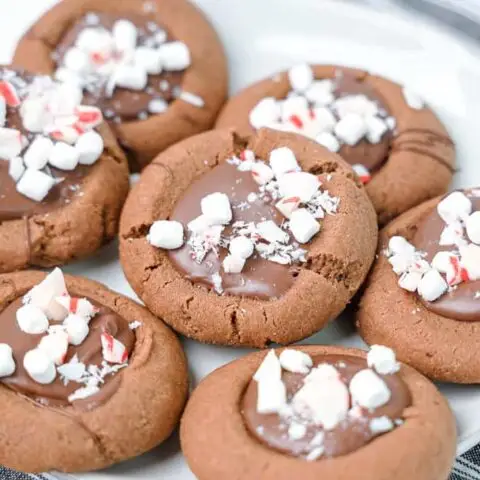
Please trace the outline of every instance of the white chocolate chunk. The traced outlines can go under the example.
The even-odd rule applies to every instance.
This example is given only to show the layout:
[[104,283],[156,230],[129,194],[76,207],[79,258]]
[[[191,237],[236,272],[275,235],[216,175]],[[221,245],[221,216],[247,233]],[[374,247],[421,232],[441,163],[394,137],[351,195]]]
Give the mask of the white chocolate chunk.
[[434,269],[430,269],[422,278],[418,286],[418,293],[425,301],[432,302],[436,300],[447,291],[448,285],[438,271]]
[[48,318],[43,311],[39,307],[32,304],[27,304],[22,306],[17,310],[16,315],[17,324],[22,332],[29,334],[40,334],[44,333],[48,330],[49,324]]
[[320,225],[311,213],[307,210],[303,208],[299,208],[293,212],[290,218],[290,229],[293,235],[298,242],[304,244],[309,242],[320,230]]
[[275,149],[271,151],[269,158],[270,165],[277,179],[287,172],[300,171],[300,167],[292,150],[287,147],[281,147]]
[[396,357],[394,351],[386,346],[380,345],[372,345],[367,355],[367,363],[369,367],[375,369],[376,372],[383,375],[393,374],[399,371],[400,367],[399,363],[396,361]]
[[28,375],[36,382],[42,384],[50,384],[56,379],[56,371],[54,362],[51,359],[43,350],[37,348],[27,352],[24,357],[23,365]]
[[438,204],[437,209],[439,216],[448,224],[465,219],[469,216],[472,211],[472,202],[464,193],[457,191],[450,194],[446,197]]
[[384,405],[391,399],[391,393],[386,383],[373,370],[365,369],[356,373],[352,379],[349,386],[351,396],[354,403],[362,407],[369,409],[374,409]]
[[201,201],[201,210],[203,215],[210,221],[212,225],[227,225],[232,219],[232,212],[229,198],[225,193],[216,192],[203,197]]
[[12,349],[8,344],[4,343],[0,343],[0,378],[6,377],[11,375],[15,372],[16,368],[15,362],[13,358],[13,353]]
[[184,242],[184,236],[183,225],[178,221],[160,220],[153,223],[150,228],[147,237],[147,241],[152,245],[156,247],[170,250],[180,248]]
[[291,67],[288,72],[288,77],[290,84],[291,88],[295,91],[299,92],[303,92],[307,90],[311,85],[314,79],[314,74],[312,68],[307,64],[302,64]]
[[250,239],[245,236],[237,236],[232,239],[229,244],[229,250],[232,255],[240,258],[247,259],[253,254],[254,250],[254,244]]
[[24,163],[27,168],[31,168],[37,170],[43,169],[46,165],[50,156],[52,150],[54,146],[52,140],[46,137],[41,136],[37,136],[27,149],[23,157]]
[[282,368],[293,373],[307,374],[310,370],[313,365],[312,358],[307,354],[299,350],[293,349],[284,349],[280,355],[279,360]]
[[79,155],[78,159],[78,163],[84,165],[92,165],[99,159],[102,154],[104,149],[104,145],[103,138],[97,132],[93,131],[89,131],[79,136],[76,142],[75,147]]

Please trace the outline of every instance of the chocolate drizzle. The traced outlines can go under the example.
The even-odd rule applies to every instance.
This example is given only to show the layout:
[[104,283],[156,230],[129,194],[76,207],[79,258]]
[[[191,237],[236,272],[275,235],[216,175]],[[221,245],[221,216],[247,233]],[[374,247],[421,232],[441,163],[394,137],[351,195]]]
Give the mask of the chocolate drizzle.
[[[257,414],[257,381],[251,380],[240,403],[240,407],[247,430],[255,439],[270,448],[295,457],[306,457],[309,450],[309,445],[317,433],[324,431],[323,445],[324,451],[321,459],[341,456],[356,451],[374,439],[378,434],[371,431],[369,424],[372,419],[385,416],[393,421],[402,419],[404,410],[412,403],[410,391],[405,383],[396,373],[392,375],[380,375],[390,389],[392,396],[387,404],[372,411],[362,409],[360,415],[350,415],[332,430],[325,431],[319,426],[312,425],[308,426],[305,436],[300,439],[291,439],[288,434],[288,428],[280,416],[276,414]],[[315,366],[322,363],[328,363],[337,368],[341,376],[342,381],[348,384],[357,371],[367,368],[366,360],[358,357],[343,355],[324,355],[312,357]],[[305,375],[292,373],[283,371],[282,377],[287,389],[287,398],[291,399],[296,392],[302,387]]]

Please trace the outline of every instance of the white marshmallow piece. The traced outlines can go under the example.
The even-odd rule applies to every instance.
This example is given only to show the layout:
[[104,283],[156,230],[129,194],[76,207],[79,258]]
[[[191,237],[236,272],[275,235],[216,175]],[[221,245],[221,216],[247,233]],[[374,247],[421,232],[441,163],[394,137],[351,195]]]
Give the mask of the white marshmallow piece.
[[398,281],[398,285],[403,289],[413,293],[413,292],[417,291],[419,285],[423,275],[421,272],[417,272],[409,271],[411,272],[406,272],[402,274]]
[[333,93],[334,89],[333,81],[329,79],[323,80],[314,80],[307,89],[304,94],[308,101],[318,106],[324,106],[330,104],[335,98]]
[[159,52],[162,64],[166,71],[180,71],[185,69],[190,66],[191,60],[190,51],[185,43],[178,41],[170,42],[164,44],[159,47]]
[[444,279],[437,270],[431,268],[423,277],[418,286],[418,293],[425,301],[432,302],[436,300],[446,292],[448,288],[448,285]]
[[297,92],[304,92],[311,86],[314,79],[314,74],[312,68],[307,64],[301,64],[292,67],[288,72],[288,78],[292,89]]
[[197,235],[201,234],[211,227],[212,225],[211,221],[204,215],[202,214],[197,217],[191,221],[187,224],[187,229],[195,235]]
[[224,259],[222,264],[223,268],[226,273],[239,273],[242,271],[246,261],[244,258],[230,254],[224,258]]
[[450,194],[446,197],[438,204],[437,209],[439,216],[448,224],[450,224],[457,221],[466,219],[472,213],[472,202],[465,194],[459,191],[457,191]]
[[480,244],[480,211],[475,211],[466,219],[465,223],[466,227],[466,231],[470,241],[476,244]]
[[37,170],[43,169],[46,165],[48,161],[49,157],[54,146],[52,140],[46,137],[41,136],[37,136],[27,149],[24,155],[24,162],[27,168],[31,168]]
[[81,30],[76,39],[75,43],[77,47],[90,53],[97,51],[110,51],[113,47],[114,41],[112,35],[107,30],[99,28],[93,27],[89,27]]
[[245,236],[237,236],[232,239],[229,244],[229,250],[232,255],[240,258],[247,259],[253,254],[254,250],[254,244],[250,239]]
[[136,65],[122,64],[117,67],[112,77],[112,83],[117,86],[128,89],[137,90],[142,90],[146,87],[148,79],[147,71],[139,67]]
[[270,165],[277,179],[287,172],[300,171],[301,169],[292,150],[287,147],[281,147],[271,151],[269,159]]
[[279,212],[287,218],[290,219],[292,214],[299,206],[301,202],[299,197],[295,196],[293,197],[285,197],[278,201],[275,206]]
[[35,201],[40,202],[46,197],[50,190],[55,184],[55,180],[48,175],[38,170],[32,169],[26,169],[16,186],[16,190],[23,195]]
[[298,197],[303,203],[307,203],[317,192],[320,186],[320,182],[317,176],[309,173],[301,171],[302,172],[294,172],[286,173],[279,178],[278,182],[280,195],[287,198],[294,197]]
[[293,349],[285,349],[280,353],[279,360],[282,368],[290,372],[295,373],[308,374],[313,365],[313,362],[311,357],[307,354],[299,350]]
[[257,231],[261,238],[265,240],[270,243],[278,242],[284,244],[288,243],[289,237],[288,233],[283,230],[278,226],[271,220],[267,220],[269,221],[264,221],[257,224]]
[[161,73],[162,69],[162,65],[161,58],[159,50],[147,47],[142,46],[135,49],[134,61],[136,65],[147,71],[148,74],[157,74]]
[[433,268],[437,270],[441,273],[447,274],[452,267],[452,259],[455,255],[453,253],[445,251],[441,251],[436,253],[432,260],[431,264]]
[[314,116],[313,123],[316,131],[320,133],[323,132],[332,132],[334,127],[337,122],[333,114],[330,109],[323,107],[315,108],[313,111]]
[[480,279],[480,246],[474,244],[470,244],[465,246],[461,246],[459,249],[461,257],[461,266],[467,271],[469,279],[472,281]]
[[353,402],[362,407],[369,409],[374,409],[384,405],[391,399],[391,392],[384,380],[377,375],[373,370],[365,369],[356,373],[351,380],[349,387]]
[[339,140],[350,146],[354,146],[367,134],[367,125],[364,119],[359,115],[355,113],[348,113],[337,123],[334,129],[335,134]]
[[232,219],[232,211],[229,198],[225,193],[216,192],[203,197],[201,201],[201,210],[203,215],[205,215],[212,225],[227,225]]
[[315,141],[326,148],[330,151],[334,153],[338,152],[339,151],[341,146],[339,141],[338,140],[332,133],[326,132],[321,132],[315,139]]
[[373,144],[378,144],[381,140],[385,133],[387,132],[388,128],[387,124],[380,118],[376,116],[367,116],[365,120],[367,127],[367,131],[366,136],[368,141]]
[[260,161],[253,164],[251,168],[251,171],[253,178],[258,185],[263,185],[269,182],[274,178],[274,174],[272,169],[267,165],[263,162]]
[[68,343],[76,346],[81,345],[88,335],[89,331],[88,321],[84,317],[77,314],[70,313],[66,318],[63,324],[65,327]]
[[412,255],[415,253],[415,247],[410,243],[402,236],[394,236],[389,239],[388,249],[391,254],[395,254]]
[[68,348],[68,335],[64,332],[57,328],[54,332],[47,335],[42,338],[39,343],[37,348],[45,352],[52,361],[57,365],[61,365],[64,363]]
[[289,121],[291,117],[295,115],[299,117],[301,120],[308,116],[309,112],[309,106],[306,98],[302,96],[298,96],[294,95],[287,98],[281,103],[281,121],[285,122]]
[[10,159],[9,164],[9,170],[8,172],[11,178],[16,182],[19,180],[25,171],[25,166],[24,166],[22,158],[17,156]]
[[0,96],[0,128],[2,128],[5,126],[6,120],[6,102],[3,96]]
[[281,114],[280,104],[275,98],[271,97],[266,97],[256,104],[256,106],[249,112],[249,122],[255,129],[259,129],[263,127],[269,126],[274,123],[277,122]]
[[8,344],[4,343],[0,343],[0,378],[6,377],[11,375],[16,371],[16,366],[13,357],[13,353],[12,349]]
[[9,160],[14,157],[18,156],[22,150],[22,138],[21,133],[19,130],[8,128],[0,128],[0,159]]
[[335,101],[335,108],[340,118],[342,119],[351,114],[357,115],[363,118],[375,116],[378,112],[378,107],[376,103],[372,101],[365,95],[360,94],[358,95],[348,95],[340,98]]
[[301,208],[294,211],[291,216],[289,226],[294,238],[300,243],[304,244],[309,242],[320,230],[320,225],[312,214],[308,210]]
[[80,74],[84,73],[88,71],[90,67],[90,60],[88,54],[80,49],[76,47],[72,47],[67,50],[63,58],[63,63],[64,67],[70,71],[75,73]]
[[265,380],[281,380],[281,365],[279,360],[274,350],[269,350],[256,372],[253,376],[253,379],[258,382]]
[[113,26],[112,32],[116,48],[118,50],[122,52],[126,51],[130,51],[134,50],[137,42],[137,38],[138,34],[136,26],[130,21],[123,19],[119,19],[121,20],[117,20]]
[[34,97],[25,99],[20,108],[20,112],[24,128],[29,131],[35,133],[41,133],[46,125],[46,119],[47,99]]
[[184,242],[184,236],[183,225],[178,221],[160,220],[154,222],[150,228],[147,237],[147,241],[152,245],[156,247],[170,250],[180,248]]
[[403,90],[403,95],[406,102],[409,107],[416,110],[420,110],[424,108],[425,107],[425,103],[421,97],[416,93],[412,90],[410,88],[404,87]]
[[78,163],[84,165],[92,165],[99,159],[102,154],[104,149],[104,145],[103,138],[96,132],[92,130],[85,133],[80,136],[75,144],[75,148],[79,155],[78,159]]
[[104,360],[110,363],[120,364],[125,363],[128,359],[128,352],[125,347],[123,343],[116,339],[111,335],[105,332],[101,334],[102,353]]
[[61,142],[57,142],[52,149],[49,154],[48,163],[54,167],[58,168],[62,170],[71,171],[75,169],[78,164],[80,156],[80,151],[74,147],[65,143]]
[[36,382],[42,384],[50,384],[56,379],[56,371],[54,363],[44,350],[37,348],[27,352],[24,357],[23,361],[23,365],[28,375]]
[[464,230],[462,221],[453,221],[445,226],[441,233],[439,241],[439,245],[444,246],[451,245],[455,245],[460,246],[468,243],[464,235]]
[[27,293],[26,298],[29,304],[38,307],[46,314],[49,319],[57,321],[63,321],[68,314],[68,310],[58,303],[55,298],[67,295],[67,291],[63,274],[59,268],[55,268],[52,272],[45,277],[44,280],[34,287]]
[[283,381],[275,379],[263,379],[257,383],[257,412],[261,414],[272,414],[279,413],[284,409],[287,404],[286,388]]
[[49,327],[49,321],[42,309],[37,306],[30,304],[26,304],[17,309],[16,316],[17,323],[21,331],[28,334],[41,334],[46,332]]
[[374,369],[378,373],[382,375],[387,375],[397,373],[400,369],[400,364],[396,361],[396,357],[394,351],[386,346],[380,345],[372,345],[367,355],[367,363],[369,367]]

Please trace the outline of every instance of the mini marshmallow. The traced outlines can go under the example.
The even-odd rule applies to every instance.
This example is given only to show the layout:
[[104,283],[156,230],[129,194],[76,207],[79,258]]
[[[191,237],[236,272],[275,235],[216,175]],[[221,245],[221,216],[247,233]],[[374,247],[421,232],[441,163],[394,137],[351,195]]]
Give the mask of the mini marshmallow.
[[19,130],[8,128],[0,128],[0,158],[3,159],[8,160],[19,155],[23,148],[21,132]]
[[134,60],[135,64],[145,70],[150,74],[160,74],[162,70],[161,56],[159,50],[142,46],[143,47],[138,47],[135,51]]
[[396,357],[394,351],[386,346],[380,345],[372,345],[367,355],[367,363],[369,367],[375,369],[376,372],[382,375],[386,375],[395,373],[400,370],[400,364],[396,361]]
[[20,111],[24,128],[29,131],[35,133],[42,133],[46,123],[46,118],[47,100],[43,98],[28,98],[21,104]]
[[313,362],[311,357],[307,354],[299,350],[291,349],[285,349],[280,353],[279,360],[282,368],[290,372],[295,373],[308,374],[313,365]]
[[448,288],[448,284],[446,282],[437,270],[431,268],[423,277],[418,286],[418,293],[425,301],[432,302],[436,300],[446,292]]
[[292,90],[299,92],[303,92],[307,90],[311,85],[314,79],[314,74],[312,68],[307,64],[302,64],[291,67],[288,73],[288,77]]
[[416,110],[420,110],[424,108],[425,107],[425,103],[421,97],[412,90],[404,86],[403,91],[403,95],[406,102],[409,107]]
[[439,215],[448,225],[456,221],[465,219],[472,213],[472,202],[465,194],[459,191],[457,191],[450,194],[438,204],[437,209]]
[[180,71],[185,69],[190,66],[191,62],[190,52],[187,46],[183,42],[177,41],[166,43],[159,47],[159,52],[162,64],[167,71]]
[[461,257],[461,263],[462,267],[464,267],[468,274],[468,278],[472,281],[480,279],[480,246],[474,244],[470,244],[465,246],[461,246],[459,249]]
[[16,313],[16,319],[19,327],[24,333],[31,334],[41,334],[46,332],[49,327],[49,322],[47,317],[43,311],[37,306],[30,304],[25,304],[18,309]]
[[465,222],[467,235],[472,242],[476,244],[480,244],[480,211],[476,211],[469,215]]
[[283,230],[275,224],[272,220],[267,220],[269,221],[264,221],[257,224],[257,231],[261,238],[271,243],[278,242],[283,244],[287,243],[289,239],[289,235]]
[[111,335],[105,332],[104,331],[101,335],[102,353],[104,360],[110,363],[114,363],[118,364],[125,363],[128,359],[128,352],[125,347],[123,343],[116,339]]
[[299,440],[305,437],[307,430],[307,426],[300,423],[293,422],[289,427],[288,430],[288,436],[290,440]]
[[342,119],[351,114],[357,115],[363,118],[375,116],[378,112],[378,107],[376,103],[372,101],[365,95],[360,94],[358,95],[348,95],[340,98],[335,101],[335,108],[340,118]]
[[258,185],[263,185],[269,182],[274,178],[274,174],[272,169],[267,165],[263,162],[260,161],[253,164],[251,168],[251,171],[253,178]]
[[464,236],[464,230],[463,225],[461,221],[454,221],[445,226],[441,233],[439,241],[439,246],[455,245],[459,246],[467,243],[467,242]]
[[415,252],[415,247],[410,243],[402,236],[394,236],[389,239],[388,248],[389,252],[393,254],[398,254],[413,255]]
[[315,108],[313,111],[314,119],[313,121],[316,131],[320,133],[323,132],[331,132],[336,124],[337,122],[335,118],[330,109],[323,107],[319,108]]
[[16,186],[16,190],[23,195],[35,201],[40,202],[46,197],[50,190],[55,184],[55,179],[44,173],[38,170],[30,169],[26,169]]
[[348,113],[337,123],[334,129],[335,134],[341,141],[350,146],[354,146],[364,137],[367,132],[367,125],[364,119],[360,115],[353,113]]
[[398,281],[398,285],[403,289],[408,291],[413,292],[417,291],[419,285],[422,278],[423,274],[419,272],[406,272],[401,275]]
[[54,363],[46,352],[38,348],[26,352],[23,361],[23,365],[28,375],[36,382],[42,384],[50,384],[55,380],[56,374],[55,364]]
[[148,104],[148,109],[149,113],[154,114],[158,114],[166,112],[168,108],[168,104],[164,99],[160,98],[155,98],[157,99],[152,99]]
[[88,71],[90,67],[90,60],[88,54],[80,49],[76,47],[72,47],[67,50],[63,58],[63,63],[64,67],[71,71],[76,73],[81,74]]
[[211,222],[206,216],[202,214],[191,221],[187,224],[187,229],[193,233],[193,234],[198,235],[204,232],[212,226]]
[[455,256],[453,253],[445,251],[441,251],[436,253],[431,262],[432,267],[442,273],[446,274],[450,269],[452,264],[451,259]]
[[146,87],[148,79],[147,71],[135,65],[121,64],[116,69],[114,73],[111,78],[111,82],[115,85],[121,87],[134,90],[142,90]]
[[130,51],[135,49],[138,34],[136,26],[130,21],[123,19],[119,19],[121,20],[117,20],[113,26],[112,31],[116,49],[121,52],[126,51]]
[[89,27],[84,29],[80,31],[76,39],[75,43],[77,47],[90,53],[97,51],[110,51],[113,47],[113,38],[111,34],[106,30],[98,28],[93,27]]
[[89,333],[89,328],[88,323],[85,318],[77,314],[70,313],[66,318],[63,324],[65,328],[67,335],[68,343],[76,346],[81,345],[88,335]]
[[79,155],[78,159],[78,163],[84,165],[91,165],[95,163],[100,157],[103,152],[104,148],[104,144],[103,139],[97,132],[93,131],[88,131],[80,136],[75,144],[75,148]]
[[387,132],[388,128],[387,124],[383,120],[376,116],[367,116],[365,120],[367,127],[367,132],[366,136],[368,141],[373,144],[377,144],[381,141],[383,136]]
[[160,30],[157,30],[154,36],[155,41],[157,45],[160,45],[166,42],[168,36],[166,31],[162,29],[158,29]]
[[0,378],[6,377],[11,375],[15,372],[16,368],[15,362],[13,358],[13,353],[12,349],[8,344],[4,343],[0,343]]
[[294,211],[291,216],[290,219],[289,227],[293,235],[298,242],[304,244],[309,242],[320,230],[320,225],[312,214],[308,210],[301,208]]
[[394,272],[398,275],[403,274],[409,270],[414,259],[413,255],[403,254],[395,254],[390,256],[388,260],[391,265]]
[[369,425],[370,431],[375,435],[385,433],[390,431],[394,429],[394,424],[390,418],[386,416],[382,416],[375,418],[371,419]]
[[256,129],[264,127],[269,126],[274,123],[278,120],[281,114],[280,104],[275,98],[271,97],[266,97],[259,101],[256,105],[249,113],[249,121],[252,126]]
[[334,366],[329,364],[323,363],[312,369],[310,373],[305,377],[304,381],[305,383],[312,382],[320,382],[324,380],[337,380],[340,376],[338,370]]
[[37,348],[45,352],[52,361],[57,365],[61,365],[64,363],[68,348],[68,334],[60,330],[56,330],[55,333],[51,333],[43,337],[40,341]]
[[281,380],[273,379],[263,379],[257,383],[257,412],[260,414],[270,414],[279,413],[284,409],[287,404],[287,396],[285,384]]
[[326,148],[330,151],[335,153],[339,151],[340,149],[340,144],[338,140],[332,133],[326,132],[321,132],[315,139],[315,141]]
[[279,212],[287,218],[290,219],[292,214],[299,206],[301,202],[299,197],[294,196],[292,197],[285,197],[276,203],[275,206]]
[[294,172],[286,173],[279,178],[278,183],[280,195],[283,197],[299,197],[302,203],[307,203],[317,192],[320,186],[320,182],[317,176],[309,173],[301,171],[302,172]]
[[256,372],[253,376],[253,379],[258,382],[265,380],[281,380],[281,365],[279,360],[274,350],[269,350]]
[[67,309],[55,301],[56,298],[62,296],[67,295],[67,291],[63,274],[59,268],[55,268],[52,272],[45,277],[43,281],[38,284],[29,291],[25,297],[28,304],[38,307],[46,314],[49,319],[57,321],[63,321],[68,313]]
[[270,165],[276,177],[279,178],[284,174],[288,172],[300,171],[301,169],[292,150],[287,147],[281,147],[275,149],[271,151],[269,159]]
[[147,237],[147,241],[152,245],[159,248],[170,249],[168,250],[180,248],[184,242],[184,235],[183,226],[180,222],[165,220],[161,220],[159,221],[155,221],[150,228]]
[[308,101],[316,105],[320,106],[324,106],[329,104],[335,99],[333,92],[334,88],[333,81],[329,79],[323,80],[314,80],[309,86],[306,90],[304,94]]
[[373,370],[365,369],[356,373],[351,380],[349,387],[353,402],[362,407],[369,409],[374,409],[384,405],[391,399],[391,393],[386,383]]
[[54,146],[52,141],[49,138],[41,136],[37,136],[34,141],[30,144],[23,157],[26,168],[31,168],[37,170],[43,169],[46,165],[48,161],[49,157]]
[[9,164],[9,168],[8,172],[11,178],[16,182],[19,180],[25,171],[25,166],[24,166],[22,158],[17,156],[10,159]]
[[201,203],[201,208],[202,214],[206,216],[213,225],[227,225],[232,219],[232,212],[229,198],[225,193],[216,192],[202,198]]
[[252,241],[248,238],[244,236],[237,236],[232,239],[229,244],[229,250],[232,255],[240,258],[247,259],[253,254],[254,250],[254,245]]
[[292,96],[285,99],[281,104],[281,120],[286,123],[293,116],[298,116],[301,118],[307,116],[309,112],[309,106],[307,101],[304,97],[300,96]]
[[226,273],[239,273],[242,271],[246,261],[244,258],[230,254],[224,258],[224,259],[222,264],[223,268]]
[[70,171],[75,169],[78,164],[79,159],[80,155],[80,151],[70,145],[62,142],[57,142],[52,149],[49,154],[48,163],[54,167],[58,168],[62,170]]

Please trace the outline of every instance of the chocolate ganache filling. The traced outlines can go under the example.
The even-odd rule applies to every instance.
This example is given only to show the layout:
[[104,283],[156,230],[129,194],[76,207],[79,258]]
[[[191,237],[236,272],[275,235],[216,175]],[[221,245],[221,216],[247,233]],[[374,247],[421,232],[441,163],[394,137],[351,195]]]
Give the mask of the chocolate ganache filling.
[[[23,305],[22,298],[18,298],[7,306],[0,314],[1,341],[9,345],[12,349],[16,368],[14,373],[1,379],[1,382],[9,388],[29,397],[42,405],[58,407],[68,406],[72,403],[88,409],[94,408],[108,400],[116,391],[120,382],[119,374],[108,374],[103,377],[99,391],[89,397],[69,402],[69,397],[83,385],[75,381],[67,381],[58,374],[52,383],[42,384],[34,381],[25,369],[23,361],[26,353],[36,348],[41,340],[46,334],[29,334],[22,331],[19,327],[16,316],[19,308]],[[75,358],[89,368],[93,366],[101,368],[104,361],[101,338],[102,333],[109,334],[124,345],[129,355],[133,351],[135,336],[127,321],[107,307],[103,306],[92,300],[88,299],[92,304],[98,308],[98,312],[91,320],[89,325],[90,331],[88,335],[79,346],[69,345],[64,363],[69,363]],[[51,325],[62,324],[50,320]]]
[[[304,421],[293,430],[291,417],[275,413],[263,414],[257,412],[258,382],[252,379],[248,385],[241,401],[240,406],[246,427],[251,436],[266,446],[291,456],[305,458],[309,460],[336,457],[356,451],[379,435],[393,429],[395,425],[401,425],[404,410],[411,405],[411,395],[406,383],[396,374],[378,375],[386,385],[391,394],[389,400],[384,404],[375,408],[366,408],[355,406],[350,403],[348,414],[332,428],[326,429],[321,425],[311,421]],[[338,372],[340,381],[348,387],[355,374],[368,368],[366,359],[345,355],[318,355],[312,357],[314,367],[326,364],[334,367]],[[292,399],[305,384],[306,374],[294,373],[283,370],[281,378],[286,388],[287,403],[291,404]],[[318,451],[314,457],[308,456]]]
[[150,19],[148,15],[123,14],[119,15],[101,12],[91,12],[77,21],[68,29],[59,43],[54,53],[54,59],[58,65],[57,77],[61,77],[60,70],[68,66],[70,70],[81,77],[84,88],[84,103],[88,105],[94,105],[99,107],[108,121],[115,123],[130,121],[144,120],[151,114],[163,112],[174,99],[180,95],[180,89],[183,79],[184,71],[171,70],[164,68],[158,73],[150,73],[145,84],[135,88],[125,88],[117,85],[112,92],[108,92],[109,86],[107,73],[115,62],[121,61],[124,56],[134,52],[123,52],[113,49],[107,38],[104,45],[93,45],[89,61],[98,67],[98,70],[84,69],[79,65],[75,66],[70,64],[71,59],[67,59],[66,55],[74,49],[80,34],[88,29],[111,34],[115,24],[119,20],[131,22],[137,28],[137,36],[136,47],[154,48],[175,40],[170,33]]

